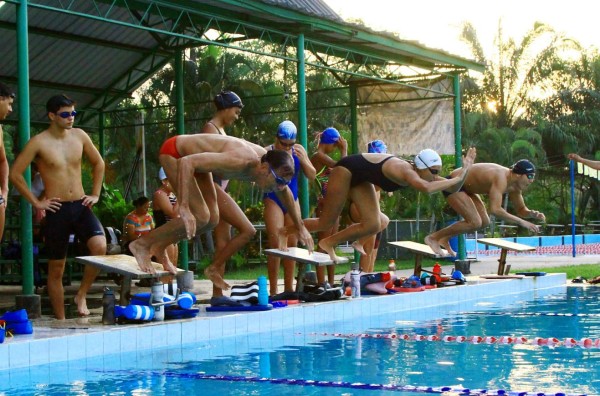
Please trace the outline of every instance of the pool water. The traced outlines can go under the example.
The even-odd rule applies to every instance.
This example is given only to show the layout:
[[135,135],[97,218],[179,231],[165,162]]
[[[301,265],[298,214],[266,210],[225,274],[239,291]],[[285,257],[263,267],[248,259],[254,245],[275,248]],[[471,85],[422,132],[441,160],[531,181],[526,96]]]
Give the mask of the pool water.
[[[11,395],[105,395],[299,395],[364,395],[413,394],[446,391],[445,387],[452,387],[451,394],[465,387],[472,393],[530,392],[535,393],[600,394],[600,348],[568,347],[561,343],[566,339],[600,339],[600,287],[566,287],[557,294],[544,295],[533,299],[514,300],[508,305],[499,300],[484,300],[464,313],[457,304],[440,318],[421,321],[406,320],[401,314],[390,314],[373,327],[355,322],[336,328],[344,331],[334,333],[312,329],[224,338],[216,344],[201,343],[124,355],[108,355],[100,358],[37,366],[0,375],[0,394]],[[475,336],[499,338],[503,336],[525,337],[524,344],[476,343],[449,341],[415,341],[415,336],[430,337]],[[537,337],[544,339],[555,338],[562,342],[555,345],[537,345],[532,341]],[[402,340],[399,335],[406,335],[412,340]],[[236,354],[236,345],[244,353]]]

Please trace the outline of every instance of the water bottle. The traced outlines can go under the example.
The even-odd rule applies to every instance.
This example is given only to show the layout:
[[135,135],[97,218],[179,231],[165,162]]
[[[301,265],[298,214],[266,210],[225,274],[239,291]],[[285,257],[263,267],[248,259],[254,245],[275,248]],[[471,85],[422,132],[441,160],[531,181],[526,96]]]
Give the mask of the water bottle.
[[360,273],[358,269],[352,269],[351,274],[351,295],[353,298],[360,297],[361,295]]
[[150,302],[154,309],[154,321],[164,321],[164,304],[163,299],[164,295],[164,291],[162,282],[157,281],[152,285],[151,291]]
[[440,283],[441,281],[441,268],[440,264],[436,262],[434,266],[433,267],[433,274],[437,282]]
[[268,299],[267,280],[265,276],[259,276],[258,279],[258,305],[264,306],[268,305],[269,301]]
[[391,272],[395,272],[396,270],[395,260],[390,258],[388,266],[388,270]]
[[115,325],[115,297],[114,293],[110,288],[106,287],[104,290],[102,301],[103,310],[102,317],[102,323],[105,325]]

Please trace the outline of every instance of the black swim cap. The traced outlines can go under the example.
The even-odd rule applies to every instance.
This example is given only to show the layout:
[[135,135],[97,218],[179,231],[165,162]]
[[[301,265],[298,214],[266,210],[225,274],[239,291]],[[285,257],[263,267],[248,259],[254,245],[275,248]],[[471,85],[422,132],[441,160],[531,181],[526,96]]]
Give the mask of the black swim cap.
[[243,108],[243,104],[240,98],[237,94],[232,91],[223,91],[214,97],[214,102],[218,110],[228,109],[229,108],[236,107]]
[[535,174],[535,167],[529,160],[525,159],[521,159],[514,164],[512,165],[511,169],[513,173],[521,175],[531,174]]

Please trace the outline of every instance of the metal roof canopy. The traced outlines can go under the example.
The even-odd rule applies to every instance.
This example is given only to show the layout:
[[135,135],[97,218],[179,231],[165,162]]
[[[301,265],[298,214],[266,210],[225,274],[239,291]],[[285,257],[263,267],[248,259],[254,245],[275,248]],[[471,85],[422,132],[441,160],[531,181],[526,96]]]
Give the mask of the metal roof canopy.
[[[483,70],[483,65],[439,50],[432,50],[415,42],[403,41],[388,33],[376,32],[364,27],[343,22],[325,3],[313,0],[182,0],[178,1],[94,0],[60,1],[56,0],[0,1],[0,48],[4,49],[0,63],[0,80],[13,84],[17,83],[19,73],[17,61],[17,7],[27,3],[28,24],[30,107],[32,123],[46,123],[45,101],[59,91],[76,99],[81,116],[78,123],[84,128],[96,128],[96,112],[114,109],[121,100],[128,97],[149,78],[173,59],[178,51],[186,48],[212,44],[296,62],[298,58],[288,53],[288,48],[296,48],[298,36],[304,35],[305,65],[328,69],[344,77],[343,82],[349,83],[350,79],[409,84],[412,78],[430,78],[467,69]],[[264,42],[273,44],[265,47]]]

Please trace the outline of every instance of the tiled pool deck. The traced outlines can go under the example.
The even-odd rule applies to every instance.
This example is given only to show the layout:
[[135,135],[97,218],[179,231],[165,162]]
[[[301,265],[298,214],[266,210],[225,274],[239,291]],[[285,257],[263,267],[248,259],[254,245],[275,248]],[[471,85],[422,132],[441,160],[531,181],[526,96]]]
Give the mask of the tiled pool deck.
[[[361,318],[362,325],[368,322],[364,318],[373,317],[372,325],[377,325],[377,319],[388,313],[406,311],[405,320],[421,320],[443,315],[450,309],[456,312],[470,310],[482,299],[509,299],[519,293],[528,292],[531,297],[548,290],[559,292],[567,286],[565,274],[552,274],[541,277],[528,277],[516,280],[481,280],[477,277],[470,277],[467,285],[434,289],[419,293],[401,293],[393,295],[373,296],[322,303],[307,303],[267,311],[214,313],[205,311],[205,306],[200,306],[201,312],[197,318],[130,325],[102,326],[98,316],[88,319],[88,326],[80,324],[69,329],[68,321],[58,328],[48,321],[34,321],[34,334],[7,338],[4,344],[0,344],[0,371],[126,352],[141,352],[158,348],[173,347],[200,342],[213,343],[226,346],[228,337],[245,336],[246,340],[261,339],[257,334],[267,337],[272,333],[307,333],[317,331],[340,332],[339,323],[350,323],[355,318]],[[252,347],[237,344],[229,346],[239,352]],[[254,333],[257,337],[246,337]]]

